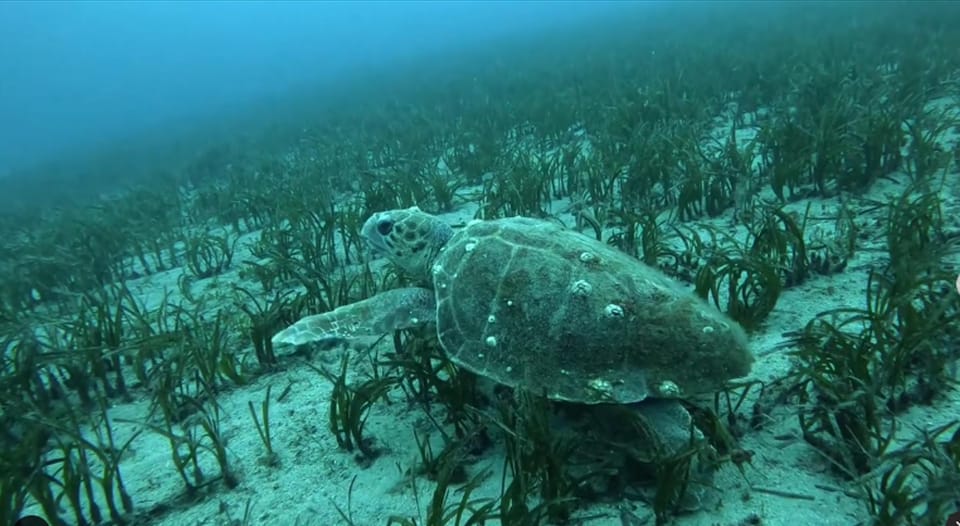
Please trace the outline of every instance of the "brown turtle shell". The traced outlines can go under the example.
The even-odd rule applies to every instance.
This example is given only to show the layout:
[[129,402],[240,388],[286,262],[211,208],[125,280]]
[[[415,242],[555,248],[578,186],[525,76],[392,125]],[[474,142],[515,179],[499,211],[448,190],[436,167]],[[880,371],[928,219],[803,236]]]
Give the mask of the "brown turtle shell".
[[670,398],[716,391],[728,380],[748,374],[753,360],[743,330],[734,322],[663,273],[614,248],[547,221],[519,217],[471,223],[453,237],[439,255],[433,267],[439,340],[455,364],[509,386],[519,387],[555,399],[589,403],[611,402],[624,403],[641,401],[649,397]]

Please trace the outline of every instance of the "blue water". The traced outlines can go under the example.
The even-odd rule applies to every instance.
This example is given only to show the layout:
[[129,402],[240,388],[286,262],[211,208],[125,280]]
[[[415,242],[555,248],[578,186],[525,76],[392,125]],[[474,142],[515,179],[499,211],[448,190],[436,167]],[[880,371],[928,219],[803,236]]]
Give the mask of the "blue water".
[[359,72],[372,71],[438,53],[447,54],[521,33],[525,35],[623,7],[603,2],[21,2],[1,2],[0,13],[0,173],[128,138],[132,135],[213,116],[251,101],[280,97],[292,89],[338,82]]

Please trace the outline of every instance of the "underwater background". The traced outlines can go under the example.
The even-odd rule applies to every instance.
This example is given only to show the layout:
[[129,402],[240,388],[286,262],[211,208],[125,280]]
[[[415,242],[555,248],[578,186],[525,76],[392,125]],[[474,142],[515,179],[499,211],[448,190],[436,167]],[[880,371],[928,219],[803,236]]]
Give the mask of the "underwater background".
[[[435,526],[569,524],[599,525],[943,525],[960,507],[960,204],[960,6],[946,2],[7,2],[0,9],[0,524],[267,525]],[[743,327],[754,362],[750,373],[705,396],[679,396],[691,426],[682,440],[663,448],[639,404],[555,402],[534,391],[507,388],[453,364],[431,326],[395,330],[374,341],[275,346],[272,337],[304,316],[325,313],[399,287],[430,285],[370,252],[360,228],[376,212],[416,206],[460,230],[470,222],[516,216],[544,219],[628,254]]]

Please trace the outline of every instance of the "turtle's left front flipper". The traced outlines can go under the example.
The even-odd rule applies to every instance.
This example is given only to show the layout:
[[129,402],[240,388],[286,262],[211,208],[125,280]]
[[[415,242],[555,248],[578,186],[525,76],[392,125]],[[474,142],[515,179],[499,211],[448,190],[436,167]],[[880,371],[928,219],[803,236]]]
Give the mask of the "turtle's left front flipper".
[[395,330],[409,328],[435,322],[436,318],[436,302],[433,290],[418,288],[404,288],[386,291],[359,302],[342,306],[329,312],[305,317],[273,336],[272,341],[273,345],[300,345],[312,342],[334,343],[349,342],[366,338],[379,337]]

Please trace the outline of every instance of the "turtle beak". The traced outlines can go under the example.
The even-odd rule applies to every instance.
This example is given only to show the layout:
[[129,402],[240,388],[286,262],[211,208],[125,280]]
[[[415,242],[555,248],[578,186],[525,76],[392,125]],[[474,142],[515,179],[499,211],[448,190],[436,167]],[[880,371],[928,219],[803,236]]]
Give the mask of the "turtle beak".
[[382,244],[382,240],[378,239],[368,239],[366,241],[366,257],[371,261],[384,257],[388,251],[386,247]]
[[378,230],[377,224],[381,221],[381,213],[376,213],[366,221],[361,229],[361,236],[363,240],[370,260],[378,259],[389,253],[390,249],[386,242],[384,237]]

